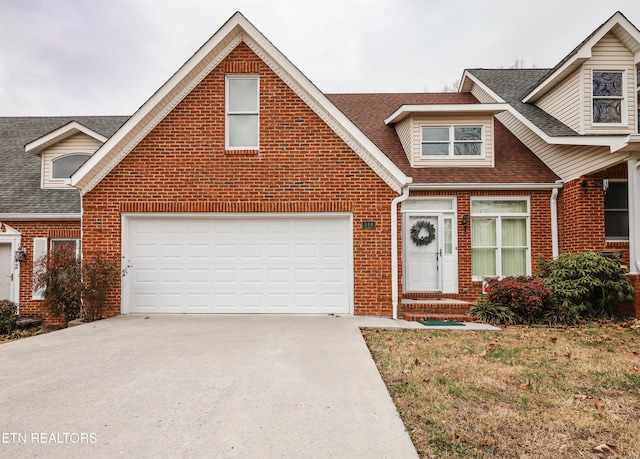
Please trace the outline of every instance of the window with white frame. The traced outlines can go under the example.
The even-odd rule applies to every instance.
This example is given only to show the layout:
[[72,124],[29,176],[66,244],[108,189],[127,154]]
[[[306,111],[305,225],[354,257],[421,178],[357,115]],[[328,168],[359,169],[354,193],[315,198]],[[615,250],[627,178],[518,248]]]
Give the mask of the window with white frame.
[[528,225],[529,215],[529,199],[488,200],[471,200],[471,211],[472,277],[476,280],[490,276],[512,276],[529,274],[530,265]]
[[80,256],[80,239],[64,238],[52,238],[50,241],[50,251],[65,250],[70,252],[74,254],[78,259]]
[[614,182],[610,181],[604,198],[605,226],[605,237],[609,240],[629,240],[629,217],[628,194],[628,184],[626,181]]
[[482,126],[449,125],[450,126],[423,126],[421,129],[421,153],[422,157],[479,157],[483,156],[483,130]]
[[594,124],[623,124],[623,120],[625,96],[625,71],[598,71],[594,70],[592,73],[592,115]]
[[259,146],[259,78],[256,76],[238,75],[228,75],[226,78],[226,147],[229,149],[257,149]]
[[51,177],[53,179],[68,179],[90,158],[90,154],[81,153],[79,154],[72,154],[60,157],[52,160]]

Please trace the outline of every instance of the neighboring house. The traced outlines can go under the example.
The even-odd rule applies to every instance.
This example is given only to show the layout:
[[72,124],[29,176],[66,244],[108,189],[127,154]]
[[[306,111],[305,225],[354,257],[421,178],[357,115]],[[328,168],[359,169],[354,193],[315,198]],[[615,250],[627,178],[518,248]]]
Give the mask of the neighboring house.
[[[37,301],[32,300],[30,261],[62,236],[75,240],[82,233],[82,253],[116,256],[129,269],[107,307],[107,316],[131,313],[322,313],[397,316],[434,310],[456,312],[480,296],[484,278],[535,273],[540,256],[549,260],[562,251],[621,251],[637,284],[640,277],[640,205],[632,192],[639,187],[637,160],[640,156],[637,97],[640,32],[618,12],[554,69],[466,70],[458,94],[323,94],[238,12],[130,118],[0,119],[0,125],[25,125],[6,129],[17,137],[2,153],[29,164],[30,189],[12,181],[20,199],[32,199],[30,193],[56,202],[25,222],[3,208],[0,218],[12,232],[10,259],[21,244],[27,251],[26,260],[11,265],[23,268],[10,299],[20,296],[21,314],[38,314]],[[77,153],[92,154],[67,182],[54,171],[66,176],[86,158]],[[70,154],[77,155],[56,166],[56,157]]]

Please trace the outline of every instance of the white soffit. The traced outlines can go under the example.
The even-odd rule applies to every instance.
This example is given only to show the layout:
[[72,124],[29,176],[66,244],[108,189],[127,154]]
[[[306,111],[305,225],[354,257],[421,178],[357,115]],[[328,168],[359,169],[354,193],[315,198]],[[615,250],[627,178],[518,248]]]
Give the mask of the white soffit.
[[63,126],[25,145],[25,151],[30,153],[37,154],[49,147],[65,139],[73,136],[79,133],[83,133],[97,140],[102,143],[106,142],[107,138],[100,134],[75,121],[71,121]]
[[509,104],[506,103],[478,104],[443,104],[421,105],[403,105],[399,108],[390,116],[385,121],[386,125],[398,122],[412,114],[434,114],[449,113],[472,114],[493,114],[509,110]]

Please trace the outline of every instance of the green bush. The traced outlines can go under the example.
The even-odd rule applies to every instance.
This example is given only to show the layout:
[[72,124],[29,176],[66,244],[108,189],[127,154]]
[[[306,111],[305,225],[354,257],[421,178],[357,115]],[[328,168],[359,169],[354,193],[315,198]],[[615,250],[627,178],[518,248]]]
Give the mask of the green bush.
[[79,318],[81,311],[81,295],[82,289],[80,260],[77,259],[75,251],[67,247],[62,247],[53,250],[36,262],[34,268],[34,290],[41,290],[45,301],[45,306],[54,317],[63,319],[67,322]]
[[593,252],[585,253],[564,253],[554,260],[548,262],[541,260],[539,277],[553,290],[555,307],[549,319],[564,317],[576,322],[586,318],[612,314],[614,305],[634,301],[634,291],[632,285],[625,276],[626,271],[622,268],[619,258],[608,258]]
[[489,302],[507,307],[514,313],[514,321],[517,323],[529,324],[542,322],[546,314],[553,309],[553,293],[550,287],[539,279],[531,276],[512,276],[501,279],[493,279],[489,280],[489,293],[487,299]]
[[6,335],[10,334],[14,331],[16,327],[17,317],[17,306],[14,302],[7,300],[0,300],[0,335]]
[[474,317],[485,323],[496,325],[511,325],[516,323],[515,318],[515,314],[509,306],[498,304],[485,300],[481,300],[473,304],[469,309],[469,315]]

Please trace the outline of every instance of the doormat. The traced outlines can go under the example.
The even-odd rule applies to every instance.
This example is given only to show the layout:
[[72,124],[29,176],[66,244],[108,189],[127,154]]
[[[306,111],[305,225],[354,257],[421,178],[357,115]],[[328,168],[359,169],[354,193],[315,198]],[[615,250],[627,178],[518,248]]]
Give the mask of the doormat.
[[418,323],[427,326],[465,326],[465,324],[460,322],[450,321],[423,321]]

